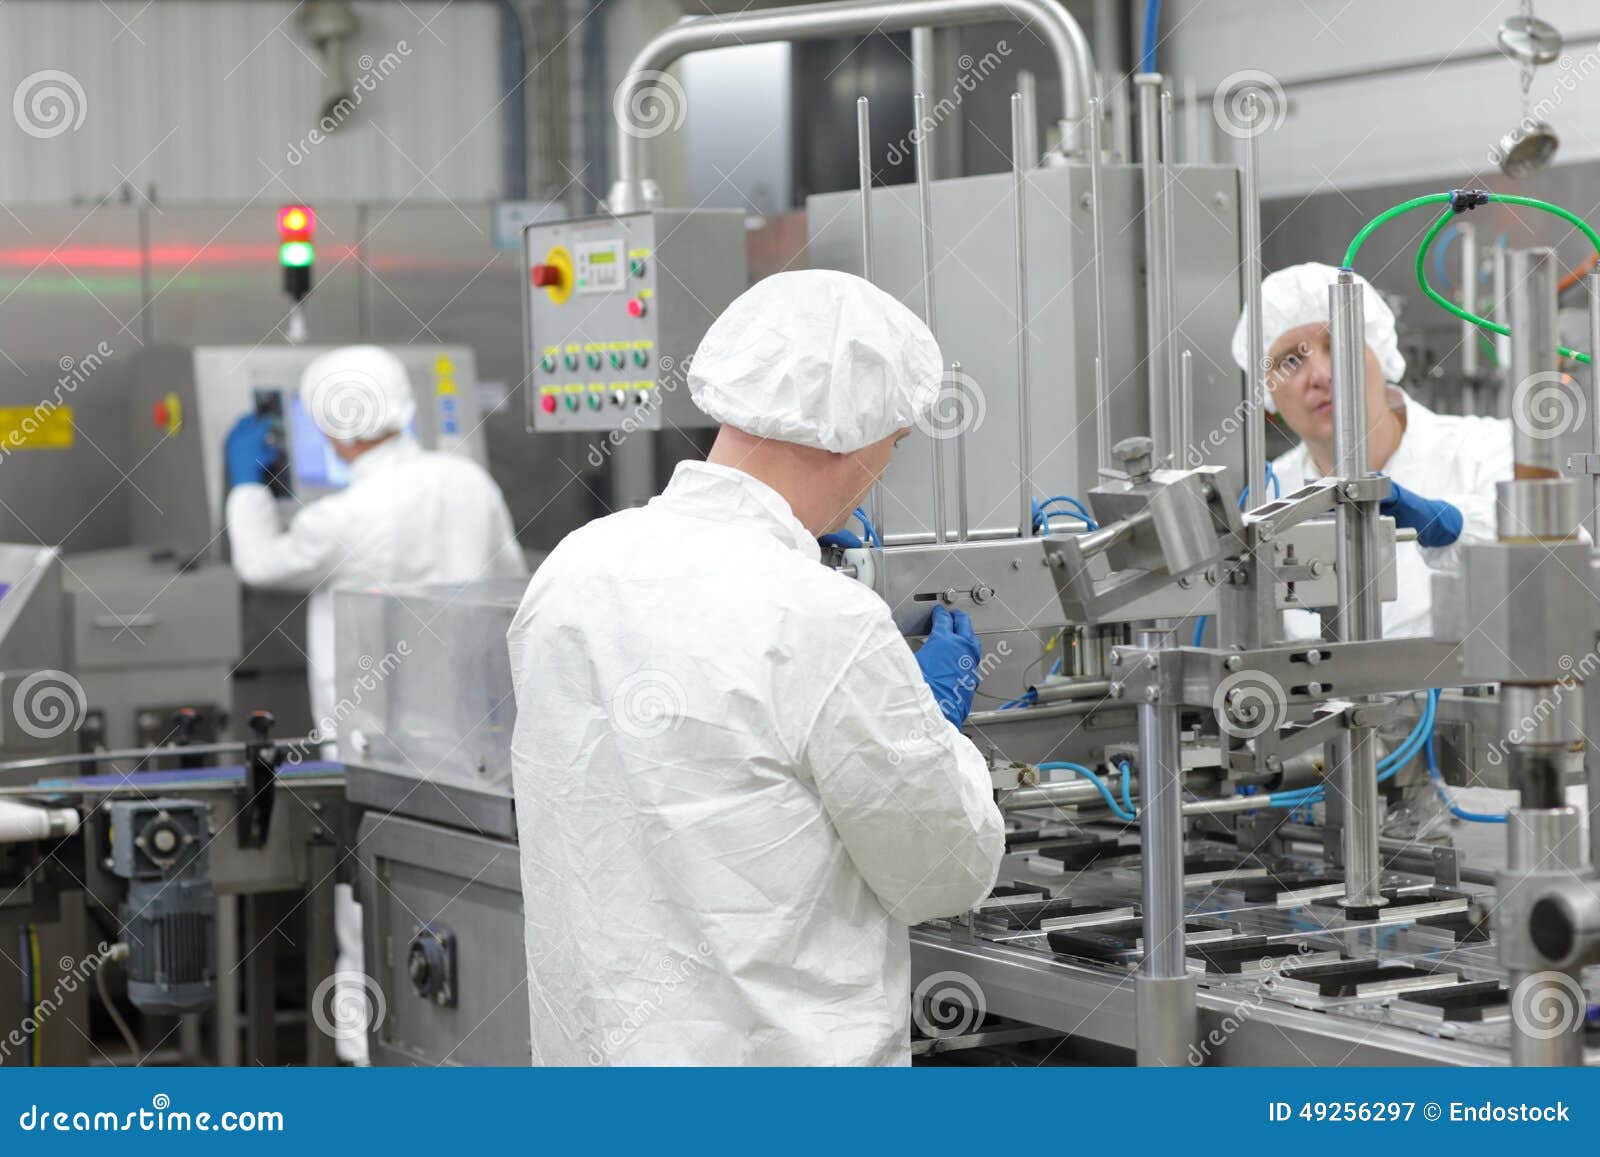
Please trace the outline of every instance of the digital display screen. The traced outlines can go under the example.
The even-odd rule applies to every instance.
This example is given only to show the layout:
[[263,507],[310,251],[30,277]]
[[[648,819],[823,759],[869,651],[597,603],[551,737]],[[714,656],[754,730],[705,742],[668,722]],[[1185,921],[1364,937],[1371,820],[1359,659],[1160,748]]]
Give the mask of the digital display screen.
[[327,489],[341,489],[349,483],[348,466],[337,456],[331,443],[318,427],[299,397],[295,396],[291,402],[289,420],[289,440],[291,451],[291,470],[294,486]]
[[588,256],[589,263],[592,265],[605,265],[614,264],[616,260],[616,252],[609,250],[592,251]]

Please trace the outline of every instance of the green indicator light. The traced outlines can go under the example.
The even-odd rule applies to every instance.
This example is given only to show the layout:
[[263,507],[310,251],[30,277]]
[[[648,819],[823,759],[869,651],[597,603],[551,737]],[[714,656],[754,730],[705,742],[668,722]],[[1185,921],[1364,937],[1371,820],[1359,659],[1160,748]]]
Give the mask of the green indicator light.
[[301,241],[284,242],[280,247],[280,264],[286,267],[297,268],[312,266],[314,259],[314,248],[310,243]]

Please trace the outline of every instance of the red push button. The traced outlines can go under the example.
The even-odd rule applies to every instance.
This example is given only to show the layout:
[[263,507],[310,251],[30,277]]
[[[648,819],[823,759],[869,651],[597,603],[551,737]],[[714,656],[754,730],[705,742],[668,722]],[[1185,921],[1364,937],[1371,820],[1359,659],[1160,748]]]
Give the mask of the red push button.
[[640,318],[644,316],[647,310],[646,303],[642,298],[634,298],[629,300],[627,307],[627,312],[634,318]]
[[153,423],[159,429],[165,430],[169,422],[169,412],[165,401],[154,403],[152,414]]
[[545,288],[559,286],[561,282],[561,272],[558,266],[550,264],[537,264],[532,267],[530,276],[532,284],[536,287]]
[[540,404],[542,411],[547,414],[553,414],[557,408],[557,400],[554,395],[546,394],[541,397]]

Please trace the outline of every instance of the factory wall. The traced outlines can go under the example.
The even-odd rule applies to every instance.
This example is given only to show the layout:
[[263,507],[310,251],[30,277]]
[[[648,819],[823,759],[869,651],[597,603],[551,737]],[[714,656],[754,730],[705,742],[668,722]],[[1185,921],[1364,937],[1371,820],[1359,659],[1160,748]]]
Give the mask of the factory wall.
[[[1200,98],[1199,118],[1179,117],[1179,124],[1199,125],[1201,155],[1229,155],[1236,143],[1215,117],[1210,95],[1248,70],[1264,74],[1282,124],[1262,137],[1263,196],[1273,198],[1426,179],[1462,186],[1495,168],[1489,151],[1523,116],[1518,67],[1500,54],[1467,63],[1438,63],[1442,58],[1494,51],[1497,27],[1519,9],[1512,0],[1354,0],[1338,3],[1270,3],[1265,0],[1176,0],[1165,5],[1158,67],[1196,85]],[[1600,9],[1589,0],[1540,0],[1535,13],[1561,30],[1568,44],[1560,61],[1535,71],[1529,103],[1560,135],[1559,165],[1600,157]],[[1332,73],[1371,74],[1409,61],[1418,66],[1382,75],[1361,75],[1340,83],[1306,85],[1306,79]]]
[[500,195],[503,119],[498,62],[499,10],[483,3],[356,3],[358,30],[344,55],[362,102],[321,140],[316,138],[324,73],[299,24],[303,6],[275,0],[214,2],[108,0],[104,3],[15,1],[0,7],[0,89],[14,115],[0,120],[0,199],[8,203],[94,201],[126,187],[161,202],[242,202],[252,199],[487,199]]

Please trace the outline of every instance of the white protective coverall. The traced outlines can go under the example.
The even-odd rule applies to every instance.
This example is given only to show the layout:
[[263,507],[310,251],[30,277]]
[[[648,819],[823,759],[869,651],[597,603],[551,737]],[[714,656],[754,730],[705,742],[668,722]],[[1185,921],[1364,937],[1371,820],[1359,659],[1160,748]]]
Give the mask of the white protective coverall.
[[[383,395],[401,388],[371,373],[341,382],[341,395],[330,404],[311,404],[312,414],[328,436],[378,436],[386,425],[398,424],[403,431],[365,452],[351,464],[349,486],[300,508],[286,529],[280,521],[276,501],[266,485],[237,485],[228,494],[225,510],[233,566],[243,583],[308,591],[307,650],[310,699],[315,731],[325,741],[333,739],[338,718],[333,593],[340,586],[462,581],[526,575],[527,570],[503,497],[486,470],[468,458],[425,450],[403,427],[410,415]],[[339,974],[363,970],[360,908],[349,885],[338,884],[334,895]],[[365,1064],[368,1051],[365,1036],[338,1036],[334,1046],[341,1060]],[[339,986],[353,995],[352,1008],[365,999],[352,978]],[[383,350],[388,359],[403,377],[403,365]],[[358,414],[371,428],[351,426]],[[391,367],[374,359],[379,373]],[[313,362],[305,377],[311,378],[319,363]],[[324,356],[349,356],[351,349]],[[358,356],[371,347],[353,347]]]
[[533,1053],[536,1064],[909,1064],[909,924],[967,909],[990,890],[1004,848],[984,757],[943,717],[881,598],[859,583],[819,564],[818,545],[777,493],[743,472],[705,463],[683,463],[664,494],[646,507],[602,519],[566,538],[539,569],[509,633],[519,710],[513,752],[525,904]]
[[[945,719],[883,601],[870,589],[820,563],[817,542],[778,490],[729,465],[680,463],[666,491],[643,508],[604,517],[567,537],[537,571],[507,637],[519,711],[512,752],[524,893],[533,1061],[540,1064],[909,1064],[909,924],[966,910],[991,889],[1004,848],[985,757]],[[848,455],[912,425],[932,407],[944,363],[930,332],[907,308],[861,279],[829,271],[798,271],[768,278],[737,299],[705,335],[688,378],[697,406],[755,436]]]
[[[1496,483],[1512,478],[1512,437],[1509,419],[1436,414],[1408,396],[1403,399],[1407,423],[1400,444],[1382,469],[1394,482],[1426,498],[1446,500],[1460,509],[1464,520],[1461,538],[1451,547],[1423,548],[1414,541],[1396,543],[1397,599],[1381,604],[1384,638],[1431,637],[1432,571],[1456,569],[1461,542],[1494,540],[1496,533]],[[1284,495],[1321,476],[1305,443],[1274,460],[1273,469]],[[1315,638],[1321,635],[1321,616],[1315,612],[1289,610],[1283,616],[1287,638]]]

